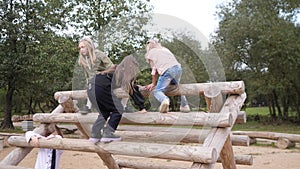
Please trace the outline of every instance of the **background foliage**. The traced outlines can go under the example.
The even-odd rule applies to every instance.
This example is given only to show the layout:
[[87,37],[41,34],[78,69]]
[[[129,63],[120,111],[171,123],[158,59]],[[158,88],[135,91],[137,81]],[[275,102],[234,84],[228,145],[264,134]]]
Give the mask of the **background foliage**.
[[[144,85],[149,84],[151,79],[149,66],[144,61],[144,45],[148,38],[152,37],[143,28],[151,19],[153,8],[148,0],[109,1],[105,0],[93,0],[89,1],[77,0],[68,0],[58,1],[54,0],[36,1],[32,0],[22,1],[5,0],[0,2],[0,95],[1,129],[14,129],[11,119],[12,114],[33,114],[37,112],[48,112],[57,106],[57,102],[53,99],[53,94],[57,91],[76,89],[75,81],[80,82],[80,72],[76,72],[76,60],[78,56],[77,45],[79,38],[86,36],[92,36],[100,49],[105,51],[114,63],[118,63],[126,56],[133,53],[146,65],[141,65],[141,71],[138,77],[138,83]],[[231,2],[220,6],[218,14],[220,19],[219,28],[211,39],[211,45],[205,50],[191,34],[174,34],[172,38],[163,34],[154,35],[167,47],[173,52],[182,64],[184,69],[182,83],[241,80],[245,81],[247,93],[247,106],[268,106],[269,118],[289,121],[293,118],[300,120],[300,55],[300,40],[299,17],[300,2],[291,0],[235,0]],[[215,79],[207,69],[204,60],[199,60],[199,56],[213,62],[210,58],[215,54],[215,49],[221,58],[226,75],[226,79]],[[194,109],[204,107],[203,99],[190,99]],[[218,64],[213,64],[217,69]],[[177,110],[175,105],[172,109]]]

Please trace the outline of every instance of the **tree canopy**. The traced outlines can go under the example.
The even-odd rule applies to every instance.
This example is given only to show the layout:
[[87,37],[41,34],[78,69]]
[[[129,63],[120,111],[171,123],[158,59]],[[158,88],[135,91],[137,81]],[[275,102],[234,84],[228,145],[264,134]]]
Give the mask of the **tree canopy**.
[[[266,101],[270,108],[270,115],[274,118],[279,117],[282,119],[288,119],[288,110],[291,109],[298,112],[298,118],[300,118],[299,101],[300,101],[299,84],[299,67],[300,63],[299,38],[299,19],[297,23],[296,17],[299,12],[300,3],[296,1],[282,0],[268,0],[264,1],[258,0],[234,0],[233,2],[220,7],[220,11],[218,14],[221,19],[217,33],[213,40],[215,46],[222,57],[223,62],[226,68],[226,78],[231,80],[242,79],[246,82],[246,86],[248,90],[249,102],[259,101],[261,103]],[[259,100],[262,96],[263,100]]]
[[[143,32],[137,31],[142,23],[146,22],[147,17],[141,17],[152,8],[146,1],[129,0],[131,1],[117,1],[95,0],[94,1],[70,0],[57,1],[55,0],[37,1],[33,0],[23,1],[15,1],[9,0],[0,2],[0,28],[1,32],[0,49],[0,89],[4,92],[5,98],[4,119],[1,124],[1,128],[6,129],[15,128],[12,124],[11,117],[13,111],[19,113],[27,109],[29,114],[34,113],[39,109],[41,111],[48,111],[56,107],[57,103],[53,98],[54,92],[61,90],[71,90],[72,86],[73,70],[78,56],[77,43],[80,36],[91,35],[97,39],[101,48],[100,42],[107,43],[99,38],[107,39],[107,37],[115,38],[111,46],[106,46],[108,52],[113,60],[117,62],[128,53],[138,46],[136,44],[141,41],[145,41]],[[136,19],[127,30],[132,32],[112,36],[110,33],[116,33],[114,25],[111,25],[113,20],[119,21],[121,17],[127,18],[125,21],[130,21],[128,18],[133,18],[134,15]],[[111,28],[110,32],[104,36],[99,34],[106,28]],[[124,25],[118,24],[120,30]],[[122,41],[115,41],[122,38]]]

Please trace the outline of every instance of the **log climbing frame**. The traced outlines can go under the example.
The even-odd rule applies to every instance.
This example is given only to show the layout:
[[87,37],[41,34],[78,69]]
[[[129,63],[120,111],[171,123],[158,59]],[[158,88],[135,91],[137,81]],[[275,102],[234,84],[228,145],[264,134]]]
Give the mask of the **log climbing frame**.
[[[45,123],[68,123],[76,125],[81,134],[81,139],[76,139],[66,138],[60,139],[40,140],[40,148],[51,148],[75,151],[92,152],[97,153],[102,160],[109,169],[132,168],[141,169],[145,168],[150,169],[172,169],[176,168],[205,169],[209,169],[214,168],[217,162],[221,162],[224,169],[235,169],[237,165],[252,165],[253,160],[251,155],[235,155],[232,146],[249,146],[250,140],[248,136],[242,135],[232,135],[231,130],[235,123],[246,123],[246,113],[240,110],[243,105],[246,98],[245,87],[243,81],[234,81],[230,82],[199,83],[189,84],[181,84],[176,87],[170,85],[166,93],[168,96],[185,95],[204,95],[208,112],[194,111],[188,113],[174,112],[163,113],[155,112],[140,113],[136,112],[132,113],[124,113],[116,134],[122,136],[122,141],[118,142],[104,143],[93,144],[87,140],[90,134],[92,125],[99,113],[95,112],[84,115],[80,113],[76,105],[78,100],[87,98],[87,94],[85,90],[71,91],[59,91],[54,94],[54,98],[58,101],[59,105],[51,113],[35,114],[33,120],[41,123],[38,127],[34,129],[36,133],[43,133]],[[34,147],[31,143],[26,143],[24,136],[12,136],[8,138],[8,144],[17,147],[0,162],[0,168],[13,168],[17,166]],[[129,96],[121,90],[114,91],[119,98]],[[147,97],[152,97],[154,92],[140,91]],[[187,163],[183,167],[172,162],[178,161]],[[161,163],[156,163],[158,159]]]

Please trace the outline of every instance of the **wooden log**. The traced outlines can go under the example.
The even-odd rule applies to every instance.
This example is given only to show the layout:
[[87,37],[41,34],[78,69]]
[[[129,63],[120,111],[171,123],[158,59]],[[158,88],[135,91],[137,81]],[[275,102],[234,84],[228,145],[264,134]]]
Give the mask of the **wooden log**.
[[106,166],[110,169],[120,169],[119,165],[117,163],[114,158],[112,158],[111,154],[109,154],[97,152],[98,156],[103,160]]
[[[189,168],[191,164],[190,162],[180,161],[174,161],[170,162],[162,159],[147,158],[139,157],[132,157],[116,155],[117,156],[114,156],[119,166],[127,168],[149,169],[175,169],[173,168],[180,169],[185,169]],[[238,155],[234,157],[235,163],[239,165],[252,165],[253,163],[253,157],[250,155]],[[219,160],[218,158],[217,162],[221,162],[220,158]]]
[[[253,165],[253,156],[251,155],[235,155],[234,160],[235,158],[235,163],[239,165]],[[219,162],[219,159],[218,160]]]
[[292,142],[300,142],[300,135],[298,134],[289,134],[285,133],[269,132],[262,132],[254,131],[256,132],[250,131],[233,131],[232,134],[237,135],[247,135],[251,138],[261,138],[265,139],[278,140],[280,138],[286,138]]
[[220,89],[212,83],[211,84],[204,92],[204,94],[207,106],[209,112],[219,112],[221,110],[223,103],[223,97]]
[[249,137],[250,139],[250,144],[254,144],[257,143],[257,139],[255,138]]
[[137,157],[132,157],[116,155],[115,157],[116,161],[120,167],[126,168],[139,169],[187,169],[191,162],[185,161],[178,161],[172,160],[171,162],[164,159],[151,158]]
[[237,118],[235,122],[235,124],[245,124],[247,120],[246,116],[246,112],[244,111],[240,111],[239,113],[238,111],[238,115]]
[[[165,113],[153,112],[148,112],[146,113],[124,113],[120,124],[151,124],[174,125],[186,125],[218,127],[227,127],[233,125],[233,121],[231,113],[224,114],[212,113],[206,113],[192,112],[188,113],[172,112]],[[93,124],[99,113],[91,113],[84,115],[77,113],[65,113],[57,115],[58,114],[47,114],[44,113],[40,114],[35,114],[33,117],[34,121],[48,123],[58,122],[65,123],[88,123]]]
[[[206,147],[215,147],[218,153],[217,154],[219,159],[220,152],[222,151],[222,150],[226,140],[229,135],[230,135],[232,127],[229,127],[225,128],[213,128],[210,132],[209,134],[204,141],[203,146]],[[227,98],[226,102],[224,103],[223,107],[220,112],[221,114],[229,111],[232,113],[234,121],[236,120],[238,112],[240,112],[240,108],[241,108],[246,98],[246,93],[239,95],[233,95]],[[213,168],[215,164],[214,163],[206,164],[197,163],[193,163],[191,167],[191,169],[209,168]]]
[[[18,165],[26,156],[28,154],[32,151],[32,148],[30,147],[23,147],[21,148],[17,148],[10,152],[0,163],[2,165]],[[34,129],[34,132],[39,134],[44,135],[45,128],[45,124],[41,124],[40,126]]]
[[[0,162],[0,166],[6,166],[4,165],[11,166],[9,165],[15,166],[19,164],[19,162],[23,160],[26,155],[30,153],[32,149],[31,147],[26,147],[28,148],[16,148],[12,151]],[[13,136],[11,137],[15,137],[17,136]]]
[[[215,149],[211,147],[204,147],[196,146],[162,144],[150,143],[122,142],[124,141],[119,142],[103,143],[99,143],[96,145],[87,140],[83,140],[63,138],[63,139],[54,138],[48,140],[44,139],[40,139],[39,148],[50,148],[68,150],[74,151],[93,152],[107,154],[117,154],[121,155],[134,156],[154,158],[158,158],[175,160],[190,161],[194,161],[202,163],[211,163],[216,162],[217,158],[216,159],[217,153]],[[8,139],[8,143],[13,146],[24,147],[28,147],[32,148],[33,146],[25,141],[25,138],[22,136],[12,136]]]
[[[191,84],[180,84],[178,88],[173,86],[169,86],[167,90],[166,95],[170,96],[181,95],[204,95],[204,91],[211,86],[212,83],[193,83]],[[245,91],[245,86],[243,81],[234,81],[230,82],[214,82],[213,84],[221,90],[221,93],[226,94],[243,94]],[[68,96],[75,100],[83,99],[87,99],[87,95],[86,90],[79,90],[75,91],[61,91],[57,92],[54,94],[54,98],[57,99],[61,96],[64,95]],[[121,90],[116,90],[116,92],[115,92],[119,98],[126,97],[128,97],[128,94]],[[150,93],[154,93],[152,91],[148,92],[150,91],[141,90],[142,94],[147,97],[153,95]]]
[[52,114],[63,113],[64,111],[64,109],[62,105],[60,104],[50,113]]
[[236,165],[234,157],[234,155],[231,143],[230,136],[228,136],[224,144],[223,148],[221,152],[220,157],[222,164],[223,168],[226,169],[236,169]]
[[281,137],[277,140],[276,145],[277,147],[281,149],[285,149],[293,147],[295,147],[295,143],[290,141],[290,140],[286,138]]
[[74,100],[86,99],[87,97],[87,91],[85,90],[77,90],[73,91],[63,91],[55,92],[54,97],[57,101],[60,97],[64,96],[67,96],[73,99]]
[[[202,131],[194,132],[186,130],[180,130],[176,131],[168,131],[170,132],[164,131],[116,131],[116,134],[121,136],[123,141],[130,141],[149,142],[167,142],[194,143],[198,143],[202,144],[206,136],[207,136],[206,131]],[[247,136],[239,135],[237,138],[237,135],[233,135],[231,138],[232,145],[239,146],[249,146],[250,142],[250,138]]]

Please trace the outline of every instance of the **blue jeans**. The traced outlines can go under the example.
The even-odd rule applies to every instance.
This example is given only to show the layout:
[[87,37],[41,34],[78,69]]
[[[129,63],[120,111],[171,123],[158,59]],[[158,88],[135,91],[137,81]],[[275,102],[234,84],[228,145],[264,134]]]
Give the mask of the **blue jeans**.
[[[180,79],[182,74],[182,69],[180,65],[176,65],[166,70],[163,74],[159,76],[156,87],[154,93],[155,98],[160,102],[161,102],[165,99],[169,99],[165,94],[167,88],[169,84],[176,85],[177,85],[180,83]],[[188,104],[187,100],[185,96],[181,96],[181,102],[180,106],[184,106]]]

